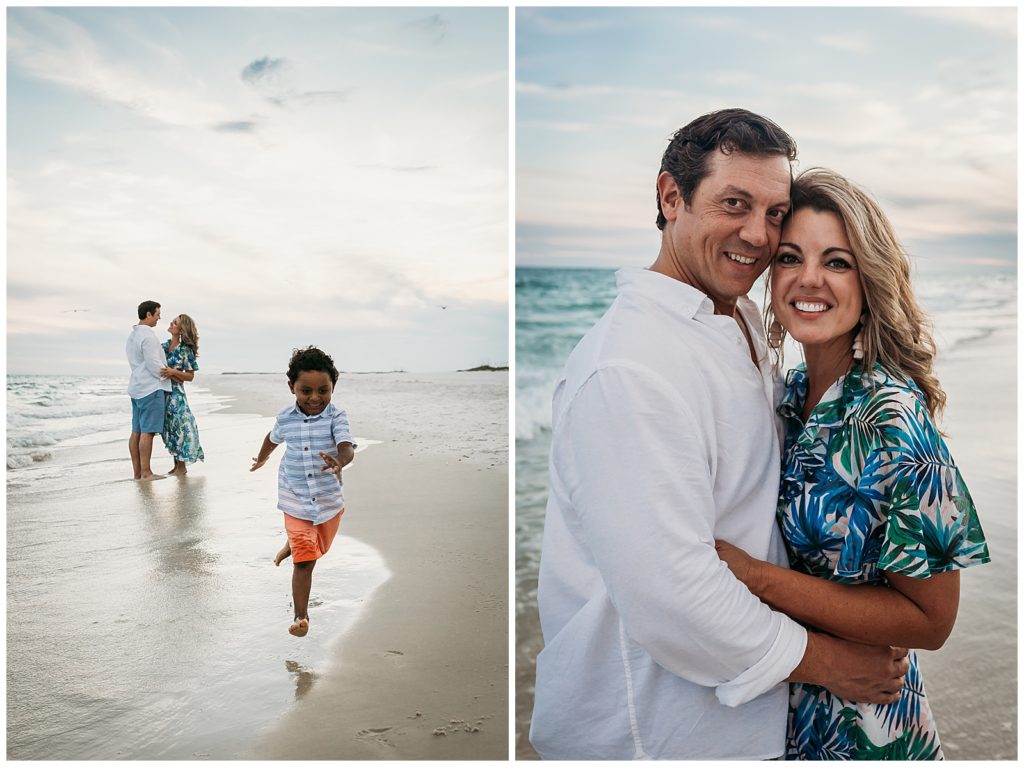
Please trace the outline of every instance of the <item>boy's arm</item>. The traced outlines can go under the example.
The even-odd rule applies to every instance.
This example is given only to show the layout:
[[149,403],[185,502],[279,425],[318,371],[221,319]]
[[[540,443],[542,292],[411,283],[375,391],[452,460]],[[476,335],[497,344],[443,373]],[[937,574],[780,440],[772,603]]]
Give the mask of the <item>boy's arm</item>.
[[254,471],[264,465],[273,451],[278,446],[270,438],[270,432],[265,437],[259,453],[257,457],[253,458],[254,463],[250,469],[250,471]]
[[320,456],[324,461],[324,465],[320,471],[330,471],[336,475],[340,481],[341,475],[341,469],[353,460],[355,451],[351,442],[345,441],[337,444],[337,458],[321,451]]

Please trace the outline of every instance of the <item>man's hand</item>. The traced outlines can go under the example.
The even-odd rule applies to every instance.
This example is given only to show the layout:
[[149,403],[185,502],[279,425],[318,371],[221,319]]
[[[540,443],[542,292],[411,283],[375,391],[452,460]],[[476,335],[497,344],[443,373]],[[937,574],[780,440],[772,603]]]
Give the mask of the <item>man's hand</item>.
[[255,471],[261,467],[267,462],[267,458],[260,459],[256,457],[252,457],[253,464],[250,469],[250,473],[251,472]]
[[765,575],[764,570],[769,564],[752,557],[743,550],[725,541],[716,540],[715,547],[717,553],[721,560],[725,562],[735,577],[739,580],[755,595],[760,597],[760,589]]
[[335,475],[340,483],[341,477],[342,465],[335,456],[329,454],[321,451],[319,454],[324,462],[324,466],[320,468],[320,472],[329,471]]
[[899,700],[909,666],[908,650],[904,648],[882,647],[851,642],[824,634],[808,632],[808,645],[803,659],[788,681],[808,682],[826,687],[837,696],[850,701],[879,704],[890,704]]

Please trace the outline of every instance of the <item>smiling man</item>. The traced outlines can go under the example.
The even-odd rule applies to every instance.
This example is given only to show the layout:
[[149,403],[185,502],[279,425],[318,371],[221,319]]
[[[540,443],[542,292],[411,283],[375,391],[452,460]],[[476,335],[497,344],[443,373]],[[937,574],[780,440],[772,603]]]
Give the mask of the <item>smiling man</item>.
[[857,645],[807,630],[759,601],[730,572],[715,553],[715,538],[729,540],[757,557],[784,565],[787,557],[775,522],[780,452],[773,414],[773,383],[759,311],[745,295],[773,257],[790,204],[791,163],[797,155],[794,140],[771,121],[739,108],[707,114],[677,131],[664,155],[656,186],[661,249],[652,267],[617,272],[618,296],[608,311],[572,352],[554,393],[550,482],[538,595],[545,649],[539,654],[531,740],[541,757],[561,759],[770,759],[784,754],[788,680],[819,684],[864,702],[890,703],[902,685],[906,651]]

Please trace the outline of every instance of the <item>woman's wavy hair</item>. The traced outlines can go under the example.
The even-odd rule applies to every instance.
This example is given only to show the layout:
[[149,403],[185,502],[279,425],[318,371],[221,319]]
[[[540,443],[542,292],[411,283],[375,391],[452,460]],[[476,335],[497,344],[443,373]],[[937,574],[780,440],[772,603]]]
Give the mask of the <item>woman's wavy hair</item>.
[[179,333],[180,343],[185,345],[191,348],[195,356],[199,357],[199,336],[197,328],[191,317],[185,314],[180,314],[177,318],[179,329]]
[[[871,370],[878,360],[893,373],[914,381],[924,394],[928,411],[936,420],[944,408],[946,397],[933,371],[936,350],[929,319],[919,304],[911,287],[910,260],[885,213],[870,195],[842,176],[826,168],[808,168],[793,181],[791,214],[802,208],[833,213],[840,218],[857,262],[857,270],[864,299],[864,318],[855,331],[862,329],[863,370]],[[765,318],[766,330],[775,320],[770,301],[766,301]],[[782,369],[782,346],[780,342],[776,367]]]

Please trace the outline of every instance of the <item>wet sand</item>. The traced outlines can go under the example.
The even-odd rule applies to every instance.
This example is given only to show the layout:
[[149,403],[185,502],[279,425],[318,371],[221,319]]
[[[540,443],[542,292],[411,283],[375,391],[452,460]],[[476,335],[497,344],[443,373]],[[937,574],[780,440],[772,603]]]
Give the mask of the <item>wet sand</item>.
[[[468,400],[479,394],[470,374],[434,381],[440,387],[463,386],[457,399],[437,395],[433,403],[456,408],[442,417],[452,434],[445,435],[426,419],[388,418],[385,390],[401,399],[415,388],[399,375],[345,379],[339,399],[349,411],[356,435],[367,434],[377,441],[346,472],[346,514],[342,531],[380,551],[392,576],[375,593],[362,617],[331,646],[331,659],[310,689],[276,724],[262,732],[245,756],[255,759],[384,759],[479,760],[508,758],[508,628],[507,464],[491,442],[480,452],[466,446],[478,438],[482,424],[465,423]],[[264,402],[250,380],[246,396],[235,404],[236,411]],[[236,387],[227,375],[214,388]],[[507,419],[504,407],[494,417]],[[501,431],[504,420],[490,424]]]
[[[285,538],[275,498],[278,450],[264,469],[252,474],[247,470],[276,412],[290,401],[282,376],[212,376],[201,384],[238,398],[228,411],[199,418],[206,459],[186,476],[147,483],[131,482],[125,438],[56,450],[35,484],[7,487],[7,756],[11,759],[298,759],[507,758],[507,438],[507,376],[474,383],[442,376],[363,380],[346,402],[357,438],[368,444],[345,471],[348,510],[331,551],[316,567],[310,605],[311,631],[303,640],[286,633],[291,616],[290,566],[270,562]],[[154,470],[170,468],[166,452],[155,448]]]

